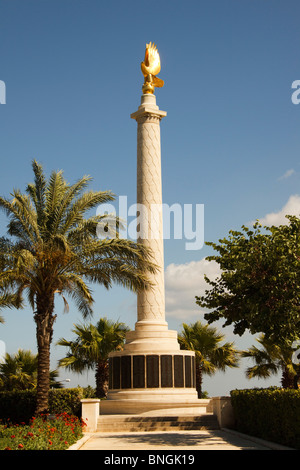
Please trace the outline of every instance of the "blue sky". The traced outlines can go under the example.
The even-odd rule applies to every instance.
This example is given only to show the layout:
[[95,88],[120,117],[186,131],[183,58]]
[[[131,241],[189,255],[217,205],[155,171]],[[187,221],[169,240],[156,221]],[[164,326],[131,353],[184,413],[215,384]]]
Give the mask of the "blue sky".
[[[63,169],[67,180],[73,182],[85,174],[93,176],[92,188],[103,190],[111,190],[118,196],[127,196],[129,205],[136,201],[136,124],[129,116],[140,104],[142,77],[140,67],[146,43],[153,41],[158,45],[162,64],[160,76],[165,82],[165,87],[156,91],[157,105],[168,113],[161,124],[163,199],[166,204],[205,204],[205,241],[215,241],[250,221],[286,210],[300,212],[299,122],[300,107],[291,102],[293,81],[300,79],[300,62],[298,48],[300,37],[299,20],[300,6],[298,0],[185,0],[136,1],[64,0],[0,0],[0,79],[6,84],[6,105],[0,105],[1,194],[7,196],[13,188],[23,189],[32,179],[31,161],[35,158],[42,163],[48,175],[53,169]],[[181,323],[204,319],[194,302],[194,296],[203,293],[203,270],[209,270],[203,259],[212,252],[206,247],[196,251],[186,251],[184,240],[165,240],[166,296],[166,317],[170,328],[180,330]],[[0,327],[0,339],[4,341],[8,352],[13,353],[19,348],[35,350],[35,328],[30,310],[3,312],[5,324]],[[136,317],[135,297],[122,289],[114,288],[109,292],[96,288],[95,322],[100,315],[122,320],[133,328]],[[255,386],[256,382],[246,380],[242,369],[205,379],[204,387],[212,395],[228,394],[229,389]],[[61,337],[72,338],[72,324],[82,320],[74,309],[67,315],[61,314],[62,306],[58,301],[52,353],[52,367],[64,352],[54,344]],[[247,337],[238,338],[226,329],[227,339],[236,341],[238,348],[251,346],[254,339]],[[5,234],[6,218],[0,214],[1,234]],[[86,380],[86,376],[72,379],[71,386]],[[268,382],[260,381],[257,386],[265,386]],[[275,377],[270,383],[278,384]]]

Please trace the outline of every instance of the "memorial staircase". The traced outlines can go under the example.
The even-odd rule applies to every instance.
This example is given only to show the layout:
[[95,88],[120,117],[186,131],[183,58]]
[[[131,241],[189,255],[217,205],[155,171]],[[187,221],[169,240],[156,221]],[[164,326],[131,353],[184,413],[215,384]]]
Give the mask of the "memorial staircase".
[[219,429],[220,427],[217,418],[212,412],[208,412],[205,406],[204,407],[190,408],[163,409],[139,414],[107,414],[99,416],[97,426],[97,432],[159,432],[182,431]]

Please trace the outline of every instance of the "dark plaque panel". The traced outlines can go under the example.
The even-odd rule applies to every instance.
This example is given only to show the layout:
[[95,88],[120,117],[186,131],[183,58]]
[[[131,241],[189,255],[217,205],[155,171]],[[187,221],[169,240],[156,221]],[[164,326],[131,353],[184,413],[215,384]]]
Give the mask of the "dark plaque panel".
[[150,388],[154,388],[159,387],[159,356],[155,355],[149,355],[151,356],[147,356],[147,387]]
[[112,358],[109,358],[109,389],[112,389],[113,387],[113,382],[112,371],[113,363]]
[[174,386],[177,387],[184,387],[183,365],[183,356],[174,355]]
[[121,387],[122,389],[131,388],[131,356],[122,356],[121,359]]
[[137,356],[133,356],[133,388],[145,388],[145,356],[141,355]]
[[195,362],[195,358],[193,355],[192,360],[192,387],[195,388],[196,384],[196,375]]
[[173,387],[173,379],[172,360],[172,356],[170,355],[162,355],[161,358],[161,387]]
[[112,368],[112,375],[113,383],[112,388],[115,389],[120,389],[120,357],[113,357],[112,360],[113,367]]
[[191,356],[185,356],[185,387],[191,387],[192,385],[192,378],[191,361]]

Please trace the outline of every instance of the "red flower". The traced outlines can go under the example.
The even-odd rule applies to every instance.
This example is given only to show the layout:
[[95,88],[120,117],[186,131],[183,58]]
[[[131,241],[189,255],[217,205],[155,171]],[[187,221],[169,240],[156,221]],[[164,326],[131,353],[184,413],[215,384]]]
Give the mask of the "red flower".
[[18,447],[19,449],[20,447],[20,449],[24,447],[23,444],[19,444]]

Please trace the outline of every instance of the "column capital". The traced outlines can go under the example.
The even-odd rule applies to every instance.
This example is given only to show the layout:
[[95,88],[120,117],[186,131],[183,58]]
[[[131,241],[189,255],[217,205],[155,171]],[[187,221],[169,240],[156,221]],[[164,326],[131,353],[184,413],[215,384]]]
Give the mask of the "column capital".
[[166,112],[160,110],[156,103],[156,99],[155,95],[144,94],[141,98],[141,104],[136,112],[132,113],[130,117],[138,122],[142,120],[155,119],[159,121],[168,114]]

